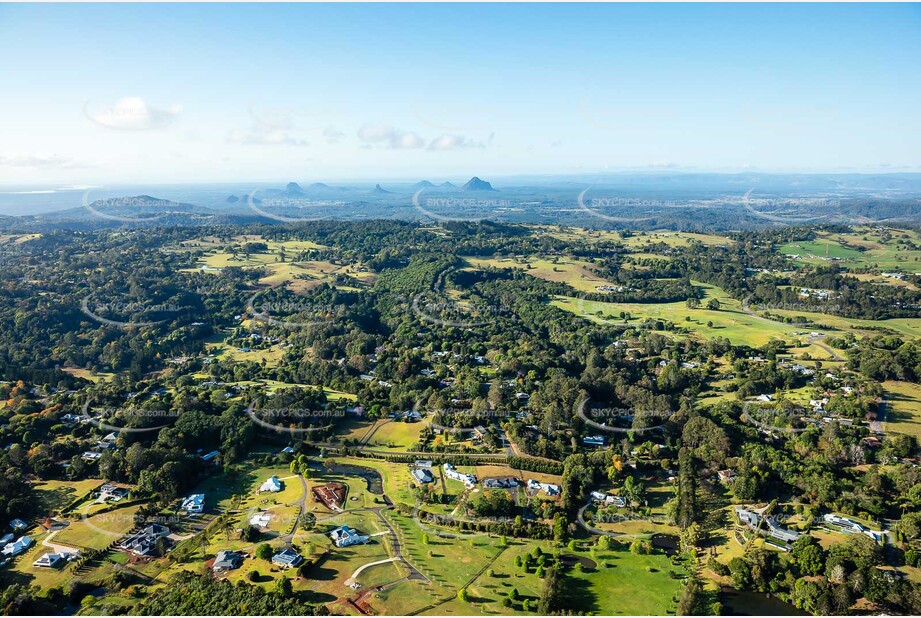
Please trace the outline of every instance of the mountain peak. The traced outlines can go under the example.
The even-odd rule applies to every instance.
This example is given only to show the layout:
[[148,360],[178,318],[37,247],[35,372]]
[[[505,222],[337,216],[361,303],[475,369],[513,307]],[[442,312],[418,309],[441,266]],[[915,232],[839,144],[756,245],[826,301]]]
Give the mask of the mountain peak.
[[465,191],[496,191],[488,181],[482,180],[474,175],[468,182],[463,185],[462,190]]

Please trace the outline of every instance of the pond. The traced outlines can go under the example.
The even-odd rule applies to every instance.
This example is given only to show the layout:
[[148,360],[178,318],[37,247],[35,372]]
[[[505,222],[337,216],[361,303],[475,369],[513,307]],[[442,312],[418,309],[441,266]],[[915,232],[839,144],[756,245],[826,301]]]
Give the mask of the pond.
[[670,556],[677,554],[679,541],[678,536],[658,533],[653,535],[650,540],[654,548],[661,550],[667,555]]
[[349,464],[336,463],[328,467],[323,465],[315,466],[319,469],[328,470],[333,474],[361,478],[365,480],[369,492],[376,495],[383,495],[383,479],[381,474],[374,469],[362,466]]
[[723,614],[729,616],[808,616],[809,614],[784,601],[777,597],[769,594],[751,591],[741,591],[727,587],[723,587],[720,594],[720,601],[723,606]]

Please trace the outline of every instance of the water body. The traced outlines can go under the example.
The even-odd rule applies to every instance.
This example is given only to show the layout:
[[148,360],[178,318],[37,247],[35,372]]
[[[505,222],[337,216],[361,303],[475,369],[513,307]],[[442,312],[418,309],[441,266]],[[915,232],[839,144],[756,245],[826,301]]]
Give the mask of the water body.
[[[373,494],[378,495],[383,495],[383,482],[382,475],[377,471],[371,468],[357,465],[337,463],[329,468],[332,473],[340,475],[363,478],[366,482],[368,491]],[[320,468],[326,468],[321,465]]]
[[725,586],[720,592],[720,601],[723,606],[723,614],[729,616],[808,616],[809,614],[782,600],[775,596],[764,593],[749,591],[739,591]]

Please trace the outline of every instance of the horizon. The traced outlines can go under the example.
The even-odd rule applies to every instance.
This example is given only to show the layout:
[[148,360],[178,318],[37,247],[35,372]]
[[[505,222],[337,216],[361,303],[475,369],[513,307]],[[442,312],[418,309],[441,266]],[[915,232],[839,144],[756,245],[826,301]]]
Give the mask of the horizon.
[[[331,182],[397,182],[405,179],[534,177],[629,173],[887,174],[920,172],[921,86],[916,78],[921,59],[921,7],[917,5],[446,5],[222,5],[6,5],[0,6],[0,53],[15,60],[3,71],[8,94],[0,104],[0,186],[268,183],[305,178]],[[87,47],[85,40],[106,40],[104,47]]]

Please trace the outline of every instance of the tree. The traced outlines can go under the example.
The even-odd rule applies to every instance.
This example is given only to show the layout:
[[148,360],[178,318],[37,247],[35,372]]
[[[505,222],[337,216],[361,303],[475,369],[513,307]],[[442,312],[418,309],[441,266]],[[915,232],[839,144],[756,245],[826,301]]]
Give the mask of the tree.
[[465,602],[469,602],[469,594],[466,588],[462,588],[458,591],[457,596],[457,598],[462,601]]
[[280,579],[276,580],[275,587],[276,592],[285,597],[290,597],[293,593],[293,587],[290,579],[286,577],[282,576]]
[[698,607],[702,590],[702,586],[696,576],[690,576],[683,590],[678,603],[676,614],[680,616],[688,616],[698,614]]
[[256,547],[255,553],[256,557],[263,560],[269,561],[273,555],[273,551],[270,545],[263,543]]
[[543,582],[541,597],[538,604],[537,614],[548,615],[558,612],[563,609],[562,604],[562,597],[564,586],[563,576],[557,567],[550,567],[546,572]]
[[717,311],[719,310],[721,306],[719,302],[716,298],[713,298],[708,301],[707,305],[707,309]]

